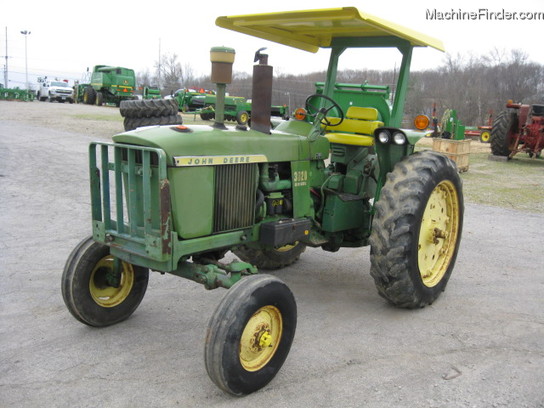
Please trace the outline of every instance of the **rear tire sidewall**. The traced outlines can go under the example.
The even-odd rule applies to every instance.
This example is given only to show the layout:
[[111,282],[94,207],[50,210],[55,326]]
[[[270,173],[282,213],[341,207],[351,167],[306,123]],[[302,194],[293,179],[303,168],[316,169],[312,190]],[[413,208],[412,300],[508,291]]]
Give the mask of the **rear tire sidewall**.
[[418,207],[414,217],[414,225],[411,227],[417,232],[410,244],[410,256],[408,257],[409,273],[416,290],[425,304],[430,304],[444,291],[454,267],[461,239],[462,222],[460,223],[457,234],[457,240],[455,244],[455,248],[447,269],[439,283],[431,287],[426,286],[423,282],[419,266],[418,255],[418,246],[420,235],[423,216],[427,204],[432,192],[441,181],[450,181],[454,186],[457,193],[459,208],[459,219],[463,220],[462,188],[459,182],[459,178],[452,175],[450,169],[442,166],[435,174],[434,178],[424,185],[424,190]]
[[[454,163],[446,157],[436,152],[424,151],[407,157],[396,165],[392,173],[388,175],[387,181],[382,189],[380,198],[377,203],[370,240],[371,246],[371,273],[380,295],[396,306],[407,308],[418,308],[434,302],[445,288],[453,270],[461,240],[464,208],[462,192],[462,183]],[[452,252],[448,255],[448,263],[443,272],[435,263],[432,267],[439,277],[437,282],[432,281],[433,286],[425,286],[419,265],[419,249],[421,229],[424,214],[431,194],[439,184],[446,181],[451,184],[457,197],[456,203],[457,221],[456,240]]]

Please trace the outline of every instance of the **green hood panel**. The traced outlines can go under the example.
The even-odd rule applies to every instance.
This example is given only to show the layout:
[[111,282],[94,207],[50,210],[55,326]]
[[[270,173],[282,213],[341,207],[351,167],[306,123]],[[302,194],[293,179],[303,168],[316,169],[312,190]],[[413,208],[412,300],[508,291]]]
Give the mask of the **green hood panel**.
[[113,142],[160,148],[167,154],[169,165],[173,165],[174,157],[185,156],[243,155],[265,155],[269,162],[282,161],[293,161],[313,159],[316,155],[327,156],[329,147],[328,143],[325,138],[317,142],[310,143],[307,138],[299,132],[295,134],[278,131],[267,134],[252,130],[238,130],[234,127],[229,127],[225,130],[221,130],[205,125],[186,126],[184,130],[176,130],[176,126],[156,126],[142,128],[113,136]]

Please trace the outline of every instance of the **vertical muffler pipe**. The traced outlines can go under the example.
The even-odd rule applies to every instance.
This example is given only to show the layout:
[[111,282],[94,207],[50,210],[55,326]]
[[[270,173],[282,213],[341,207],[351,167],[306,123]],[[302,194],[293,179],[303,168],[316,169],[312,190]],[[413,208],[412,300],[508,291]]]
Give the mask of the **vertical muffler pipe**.
[[273,67],[268,65],[268,55],[260,53],[267,48],[261,48],[256,52],[254,62],[259,62],[253,68],[252,97],[251,128],[263,133],[270,134],[270,121],[271,111],[272,93]]
[[235,57],[235,50],[227,47],[213,47],[210,51],[210,58],[212,65],[211,81],[217,85],[216,101],[215,106],[215,120],[214,127],[217,128],[222,129],[226,128],[224,124],[225,97],[226,93],[226,84],[230,84],[232,81],[232,67]]

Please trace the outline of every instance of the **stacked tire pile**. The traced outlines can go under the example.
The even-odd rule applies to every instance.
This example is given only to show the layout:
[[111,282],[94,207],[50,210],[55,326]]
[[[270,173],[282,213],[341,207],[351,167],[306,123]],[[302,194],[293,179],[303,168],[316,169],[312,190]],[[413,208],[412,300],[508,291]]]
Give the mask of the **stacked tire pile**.
[[133,130],[139,127],[158,125],[177,125],[182,124],[182,118],[178,113],[178,105],[176,100],[172,99],[151,99],[147,100],[132,100],[122,101],[120,105],[120,113],[124,120],[124,127],[125,131]]

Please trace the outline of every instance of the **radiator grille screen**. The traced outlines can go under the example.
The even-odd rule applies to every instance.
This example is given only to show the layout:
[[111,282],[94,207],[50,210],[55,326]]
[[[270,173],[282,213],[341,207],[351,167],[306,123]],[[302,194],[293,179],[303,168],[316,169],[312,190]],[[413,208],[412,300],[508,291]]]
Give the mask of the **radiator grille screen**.
[[248,227],[254,224],[255,216],[256,192],[257,179],[257,164],[236,164],[216,166],[215,182],[214,232],[219,232]]

